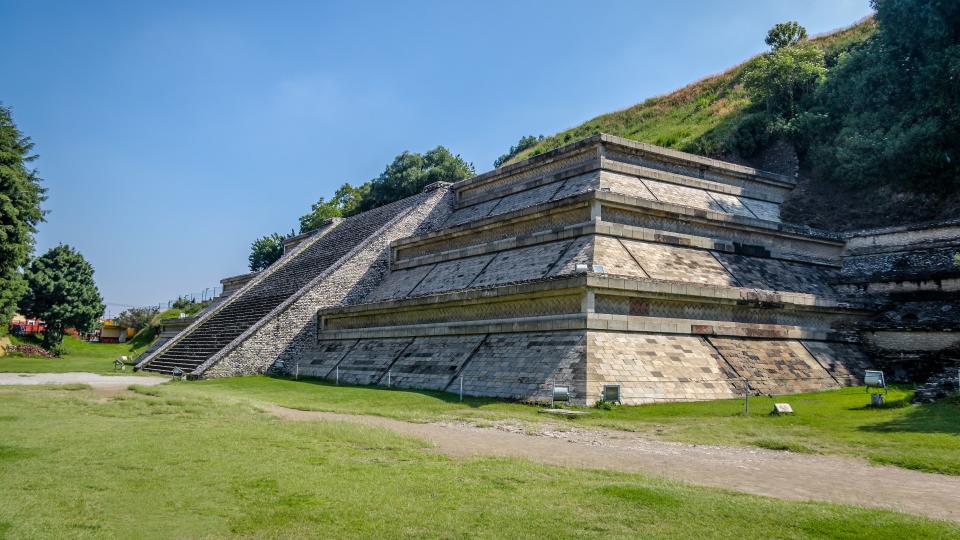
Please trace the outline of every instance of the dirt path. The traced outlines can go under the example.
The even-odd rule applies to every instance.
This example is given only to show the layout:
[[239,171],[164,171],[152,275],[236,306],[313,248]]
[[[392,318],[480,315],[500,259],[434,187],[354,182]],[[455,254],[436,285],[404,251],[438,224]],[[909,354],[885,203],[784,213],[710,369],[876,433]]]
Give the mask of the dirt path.
[[169,377],[108,375],[80,372],[69,372],[67,373],[0,373],[0,386],[9,385],[87,384],[96,389],[125,389],[130,385],[135,384],[147,386],[153,386],[170,381]]
[[536,434],[523,433],[521,429],[483,428],[461,423],[438,423],[418,424],[380,417],[304,411],[269,405],[265,409],[279,417],[290,420],[334,420],[377,426],[431,441],[437,451],[453,457],[495,456],[518,457],[553,465],[609,469],[657,475],[685,482],[792,500],[819,500],[889,509],[932,517],[960,521],[960,477],[925,473],[893,467],[875,466],[861,459],[837,456],[807,455],[758,449],[680,444],[654,440],[637,434],[608,430],[542,431]]

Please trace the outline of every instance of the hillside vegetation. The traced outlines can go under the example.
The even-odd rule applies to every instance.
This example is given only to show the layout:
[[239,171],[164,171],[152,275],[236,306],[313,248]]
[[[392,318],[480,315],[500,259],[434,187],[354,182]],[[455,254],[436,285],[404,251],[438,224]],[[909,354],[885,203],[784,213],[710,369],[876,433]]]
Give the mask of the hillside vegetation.
[[[517,154],[506,163],[511,163],[552,150],[568,143],[600,133],[607,133],[646,143],[704,155],[720,156],[731,151],[735,128],[751,106],[751,97],[743,85],[745,73],[759,60],[757,56],[722,73],[708,77],[668,94],[651,98],[628,108],[599,116],[570,129],[545,138],[537,144]],[[862,42],[876,30],[876,21],[871,18],[844,29],[811,39],[809,43],[824,51],[828,62],[834,62],[841,53]]]
[[960,3],[935,0],[872,0],[875,16],[833,33],[806,40],[805,30],[794,22],[776,25],[766,39],[772,50],[720,74],[619,111],[600,116],[514,153],[505,163],[511,163],[601,132],[698,154],[725,159],[798,176],[798,187],[782,207],[784,220],[816,227],[841,230],[953,218],[960,203]]

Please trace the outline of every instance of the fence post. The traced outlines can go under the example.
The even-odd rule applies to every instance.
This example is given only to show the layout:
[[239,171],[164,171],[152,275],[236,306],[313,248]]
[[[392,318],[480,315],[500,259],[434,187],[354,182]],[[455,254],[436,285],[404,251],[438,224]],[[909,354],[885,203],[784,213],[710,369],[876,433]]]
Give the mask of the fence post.
[[388,388],[392,387],[391,386],[391,370],[388,369],[388,378],[387,383]]
[[338,385],[339,385],[339,365],[336,366],[335,384]]
[[749,398],[750,388],[748,380],[744,377],[744,416],[749,415]]
[[462,403],[463,399],[463,378],[462,374],[459,378],[459,399]]

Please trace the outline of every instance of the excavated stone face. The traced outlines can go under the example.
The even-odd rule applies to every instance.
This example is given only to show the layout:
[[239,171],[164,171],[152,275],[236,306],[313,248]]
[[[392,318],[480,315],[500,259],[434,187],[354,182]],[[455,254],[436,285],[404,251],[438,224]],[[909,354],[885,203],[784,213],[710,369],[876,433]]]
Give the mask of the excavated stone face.
[[[150,357],[145,364],[160,370],[186,358],[195,363],[195,375],[209,377],[271,371],[352,383],[428,389],[542,402],[552,400],[555,387],[566,387],[574,404],[590,404],[602,397],[607,386],[617,387],[623,404],[729,398],[752,392],[779,394],[858,384],[872,360],[861,347],[858,328],[877,320],[881,308],[870,288],[897,288],[877,281],[911,258],[890,247],[903,241],[846,237],[781,223],[779,205],[795,184],[791,178],[607,136],[599,136],[345,220],[293,246],[290,253]],[[940,232],[936,243],[912,255],[940,268],[956,234]]]
[[618,385],[623,403],[729,398],[742,395],[746,378],[754,392],[783,393],[835,387],[856,382],[866,362],[843,325],[869,315],[835,288],[843,245],[835,236],[792,228],[779,222],[779,204],[792,186],[790,179],[694,157],[601,138],[455,185],[457,206],[438,231],[393,242],[390,274],[357,305],[320,309],[320,350],[324,351],[320,376],[350,381],[460,391],[461,380],[464,393],[549,402],[555,385],[567,387],[575,403],[599,400],[606,385]]
[[285,355],[297,354],[314,343],[316,334],[314,315],[317,308],[355,301],[367,295],[388,271],[388,243],[394,239],[434,229],[449,216],[451,195],[446,188],[406,199],[329,225],[303,240],[276,263],[258,275],[220,304],[200,317],[194,324],[139,363],[141,369],[170,373],[176,366],[188,374],[211,377],[263,372]]

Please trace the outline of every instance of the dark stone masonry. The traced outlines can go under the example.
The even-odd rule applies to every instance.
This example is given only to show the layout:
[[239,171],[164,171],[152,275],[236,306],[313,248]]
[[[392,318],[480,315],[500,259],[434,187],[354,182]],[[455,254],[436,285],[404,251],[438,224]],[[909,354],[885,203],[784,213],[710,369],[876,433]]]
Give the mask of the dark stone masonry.
[[741,396],[747,383],[752,392],[776,395],[860,384],[864,369],[880,366],[903,377],[919,377],[950,366],[947,350],[959,341],[957,304],[960,276],[951,255],[960,250],[960,224],[948,223],[839,234],[781,223],[779,207],[795,185],[793,178],[604,135],[599,135],[452,185],[432,185],[419,195],[343,220],[333,220],[317,231],[290,243],[283,258],[263,272],[231,281],[237,288],[186,328],[143,358],[138,368],[169,373],[178,367],[196,379],[270,372],[359,384],[431,389],[533,401],[549,401],[556,386],[568,387],[573,403],[590,404],[615,387],[623,403],[714,399]]

